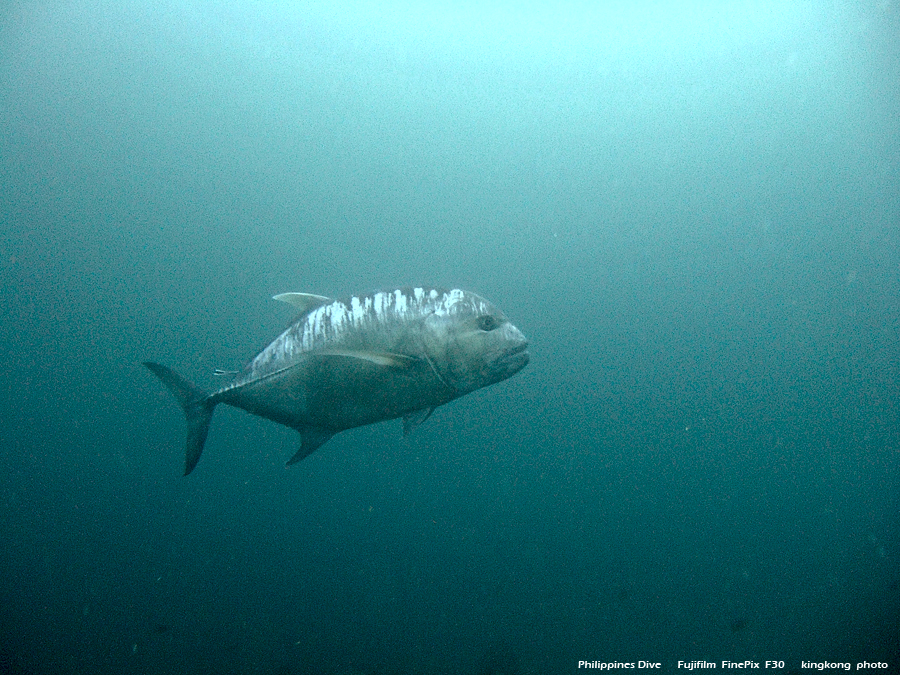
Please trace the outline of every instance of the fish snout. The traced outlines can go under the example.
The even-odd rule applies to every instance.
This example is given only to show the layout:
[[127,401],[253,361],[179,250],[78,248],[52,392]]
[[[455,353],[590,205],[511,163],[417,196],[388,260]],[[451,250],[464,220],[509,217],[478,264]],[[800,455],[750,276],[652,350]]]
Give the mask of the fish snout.
[[512,324],[508,324],[505,338],[506,348],[501,360],[507,371],[506,377],[511,376],[523,368],[529,363],[530,357],[528,350],[529,342],[522,332]]

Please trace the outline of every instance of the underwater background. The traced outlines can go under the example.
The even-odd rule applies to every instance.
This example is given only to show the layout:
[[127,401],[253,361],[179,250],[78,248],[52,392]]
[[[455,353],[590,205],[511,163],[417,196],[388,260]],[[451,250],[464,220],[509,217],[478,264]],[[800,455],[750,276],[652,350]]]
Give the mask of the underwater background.
[[[782,660],[788,673],[804,661],[900,662],[900,11],[896,1],[464,2],[11,0],[0,11],[0,406],[0,674],[573,673],[581,661],[656,661],[673,673],[679,660]],[[184,418],[174,399],[140,363],[159,360],[208,390],[218,386],[213,370],[239,368],[291,321],[291,310],[269,298],[295,290],[336,297],[409,284],[472,289],[493,301],[530,339],[531,364],[514,378],[444,406],[406,439],[396,421],[344,432],[299,464],[285,468],[300,439],[290,430],[222,405],[197,470],[183,479]]]

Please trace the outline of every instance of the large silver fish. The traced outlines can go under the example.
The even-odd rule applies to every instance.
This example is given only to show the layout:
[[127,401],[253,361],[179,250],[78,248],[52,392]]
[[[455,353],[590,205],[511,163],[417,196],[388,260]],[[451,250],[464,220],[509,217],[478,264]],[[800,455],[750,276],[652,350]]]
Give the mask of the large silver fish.
[[185,476],[194,469],[202,452],[216,404],[225,403],[300,431],[301,447],[288,463],[303,459],[340,431],[376,422],[403,417],[405,434],[428,418],[434,408],[470,392],[508,378],[528,364],[527,340],[506,316],[485,299],[468,291],[416,288],[405,288],[337,300],[303,293],[287,293],[274,297],[300,308],[300,314],[286,330],[257,355],[229,385],[209,395],[167,367],[151,362],[144,363],[166,386],[182,405],[187,421]]

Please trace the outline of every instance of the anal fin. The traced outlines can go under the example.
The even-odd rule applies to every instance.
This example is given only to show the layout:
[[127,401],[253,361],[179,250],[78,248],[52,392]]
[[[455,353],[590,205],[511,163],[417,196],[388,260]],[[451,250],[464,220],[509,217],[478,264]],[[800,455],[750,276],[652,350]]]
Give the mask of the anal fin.
[[301,429],[301,447],[291,458],[286,465],[291,465],[300,461],[309,455],[330,439],[335,434],[332,432],[314,428]]

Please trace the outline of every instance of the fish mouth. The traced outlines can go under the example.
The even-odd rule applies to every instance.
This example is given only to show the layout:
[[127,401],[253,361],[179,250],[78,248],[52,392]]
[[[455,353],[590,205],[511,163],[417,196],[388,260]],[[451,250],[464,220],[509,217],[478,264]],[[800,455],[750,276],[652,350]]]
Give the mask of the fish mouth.
[[525,367],[530,360],[530,356],[527,350],[528,346],[528,342],[523,342],[506,352],[500,359],[500,363],[507,371],[511,375]]

